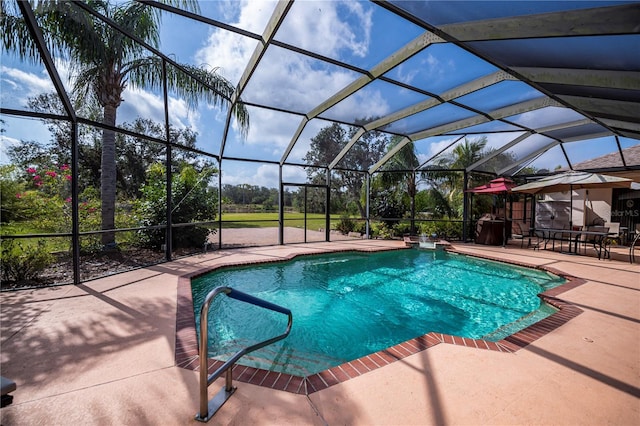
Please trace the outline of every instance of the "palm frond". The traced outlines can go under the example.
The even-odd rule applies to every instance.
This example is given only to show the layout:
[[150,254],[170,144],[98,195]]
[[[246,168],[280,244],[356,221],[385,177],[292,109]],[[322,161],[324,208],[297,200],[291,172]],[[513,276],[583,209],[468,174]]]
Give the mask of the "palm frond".
[[[187,73],[169,64],[167,68],[167,79],[168,85],[180,98],[184,99],[191,108],[195,108],[202,100],[214,106],[228,106],[235,92],[233,85],[214,70],[209,70],[184,64],[180,65]],[[162,60],[154,55],[149,57],[132,60],[121,70],[129,75],[131,83],[140,87],[149,87],[157,90],[161,89],[162,75]],[[249,126],[249,114],[244,104],[240,100],[234,104],[232,113],[235,118],[243,138],[247,134]]]
[[[113,20],[120,28],[133,35],[143,40],[156,49],[159,45],[159,16],[155,9],[147,6],[141,3],[131,2],[115,8],[113,11]],[[121,53],[118,57],[128,58],[135,57],[143,48],[132,39],[118,30],[114,29],[110,29],[109,34],[110,44],[113,49],[120,49]]]
[[[0,30],[2,34],[0,36],[4,50],[14,53],[21,59],[35,64],[42,62],[36,43],[32,38],[28,27],[15,1],[3,1],[0,1]],[[55,43],[52,43],[50,35],[45,32],[43,35],[46,43],[50,48],[55,47]]]
[[74,104],[78,105],[84,103],[94,104],[98,101],[95,97],[94,86],[95,82],[99,79],[102,73],[102,69],[99,67],[84,67],[78,69],[74,77],[73,96]]

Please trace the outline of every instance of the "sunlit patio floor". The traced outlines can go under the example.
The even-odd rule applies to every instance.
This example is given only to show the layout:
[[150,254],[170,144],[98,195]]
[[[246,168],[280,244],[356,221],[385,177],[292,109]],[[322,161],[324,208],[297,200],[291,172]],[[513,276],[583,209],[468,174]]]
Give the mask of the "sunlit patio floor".
[[[640,417],[640,264],[629,264],[627,248],[614,248],[613,260],[600,260],[591,256],[571,256],[546,250],[521,249],[518,241],[505,248],[470,244],[453,244],[461,252],[550,268],[587,281],[557,297],[580,308],[583,312],[551,332],[512,354],[443,343],[309,396],[304,396],[234,381],[238,389],[209,424],[238,425],[282,425],[286,424],[341,425],[409,425],[413,424],[492,425],[538,424],[543,425],[639,425]],[[1,374],[17,382],[13,403],[0,411],[2,425],[197,425],[194,416],[198,410],[198,372],[177,367],[175,360],[177,283],[180,276],[221,263],[247,262],[285,257],[293,254],[354,248],[375,249],[404,245],[399,241],[355,240],[347,241],[238,249],[213,252],[88,282],[82,285],[1,293]],[[222,386],[221,378],[208,389],[212,397]]]

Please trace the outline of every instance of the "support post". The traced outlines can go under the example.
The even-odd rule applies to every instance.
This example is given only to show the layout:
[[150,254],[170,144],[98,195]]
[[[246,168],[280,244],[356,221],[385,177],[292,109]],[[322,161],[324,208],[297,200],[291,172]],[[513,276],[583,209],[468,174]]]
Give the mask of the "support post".
[[469,216],[470,214],[469,223],[469,228],[468,232],[464,236],[464,240],[463,240],[465,243],[469,241],[468,234],[472,232],[474,233],[474,238],[471,238],[471,240],[475,240],[475,233],[474,228],[475,230],[473,219],[473,204],[474,194],[470,192],[469,197]]
[[331,184],[330,186],[331,180],[331,170],[327,168],[326,183],[325,206],[325,241],[328,242],[330,241],[330,225],[331,227],[330,218],[330,198]]
[[366,208],[365,206],[366,212],[366,219],[365,217],[366,223],[366,238],[369,239],[371,238],[370,231],[370,182],[371,176],[367,171],[366,178]]
[[468,228],[467,223],[469,220],[469,206],[467,190],[468,188],[468,174],[465,169],[463,172],[463,227],[462,231],[463,237],[463,241],[467,243],[467,232]]
[[71,122],[72,128],[71,166],[72,180],[71,184],[72,214],[72,245],[73,267],[73,276],[74,284],[80,284],[80,246],[79,223],[79,189],[78,184],[79,170],[79,166],[78,162],[79,158],[78,141],[78,124],[76,120]]
[[284,195],[283,174],[282,165],[279,165],[279,245],[284,245]]
[[163,88],[164,106],[165,132],[166,144],[166,218],[165,247],[165,257],[167,261],[170,261],[172,257],[172,149],[170,141],[169,115],[168,108],[168,92],[167,77],[166,62],[163,58],[162,65]]
[[223,197],[222,186],[222,166],[221,164],[222,160],[222,156],[218,160],[218,220],[218,248],[222,250],[222,211],[223,213],[222,204]]

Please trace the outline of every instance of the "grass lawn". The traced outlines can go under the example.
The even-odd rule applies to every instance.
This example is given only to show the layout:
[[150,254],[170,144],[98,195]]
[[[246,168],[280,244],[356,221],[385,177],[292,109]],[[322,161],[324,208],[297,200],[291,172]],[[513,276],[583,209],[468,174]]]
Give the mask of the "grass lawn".
[[[222,221],[223,219],[222,228],[277,227],[279,217],[277,212],[271,213],[222,213]],[[284,213],[285,226],[302,228],[304,225],[304,213]],[[325,218],[324,214],[307,214],[307,229],[316,230],[321,228],[325,228]],[[332,215],[330,218],[331,228],[334,228],[335,224],[341,220],[341,215]]]

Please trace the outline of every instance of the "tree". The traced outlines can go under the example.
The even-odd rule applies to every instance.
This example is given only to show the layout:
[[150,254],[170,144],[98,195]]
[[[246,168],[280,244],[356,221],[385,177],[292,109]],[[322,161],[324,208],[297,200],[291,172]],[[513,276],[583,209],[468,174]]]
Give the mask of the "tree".
[[[206,165],[199,171],[192,165],[186,165],[177,173],[172,175],[172,215],[175,223],[185,223],[211,221],[215,220],[218,195],[216,190],[208,185],[211,180],[218,172],[216,168],[210,165]],[[142,189],[142,197],[136,204],[134,211],[141,225],[148,227],[167,223],[164,208],[167,204],[166,177],[166,167],[159,162],[149,167],[146,174],[146,182]],[[180,227],[180,232],[172,233],[172,247],[176,248],[203,247],[212,231],[206,226],[194,226]],[[141,242],[146,246],[157,249],[165,242],[165,230],[152,228],[139,231]]]
[[[476,162],[488,154],[484,150],[488,139],[484,136],[479,138],[470,140],[466,138],[452,150],[450,154],[443,157],[436,163],[436,167],[443,169],[451,169],[454,171],[448,172],[429,173],[431,180],[433,189],[440,193],[438,198],[443,199],[447,199],[449,203],[449,211],[458,211],[458,216],[461,216],[462,211],[463,189],[463,173],[455,170],[463,170]],[[475,179],[472,174],[468,184],[471,188],[485,182]]]
[[[117,186],[127,197],[139,197],[141,188],[144,183],[146,170],[151,164],[165,161],[166,145],[152,142],[145,139],[118,133],[116,139],[116,146],[119,153],[116,161],[117,165]],[[132,123],[123,123],[122,127],[135,133],[147,135],[160,139],[165,138],[165,127],[159,123],[149,119],[138,118]],[[184,146],[186,148],[196,148],[197,134],[190,128],[180,129],[169,125],[169,140],[172,144]],[[173,148],[171,161],[175,164],[195,164],[198,155],[190,151]]]
[[[164,161],[166,148],[164,144],[160,144],[141,138],[118,132],[116,136],[116,146],[119,153],[116,160],[116,178],[117,188],[125,197],[134,198],[140,196],[140,189],[146,180],[145,172],[151,164]],[[51,135],[51,140],[45,143],[22,140],[20,144],[7,147],[7,155],[13,164],[23,171],[30,167],[34,167],[40,170],[51,166],[71,163],[71,129],[68,121],[46,118],[43,119]],[[79,147],[79,188],[81,192],[89,187],[100,188],[101,147],[101,133],[91,126],[82,126],[78,135]],[[121,127],[134,133],[161,139],[165,137],[165,126],[150,119],[137,118],[133,123],[123,123]],[[35,112],[65,114],[62,105],[55,93],[40,94],[28,100],[29,109]],[[170,124],[169,129],[169,141],[173,144],[195,149],[197,134],[189,128],[178,129]],[[183,162],[193,163],[198,155],[187,150],[173,149],[172,154],[172,162],[177,163]],[[91,113],[85,109],[80,108],[82,115]]]
[[[116,124],[116,112],[122,101],[122,95],[128,86],[161,90],[163,80],[163,60],[148,53],[146,49],[129,37],[70,2],[52,1],[40,1],[34,11],[50,51],[66,55],[73,71],[73,93],[76,101],[87,101],[99,105],[102,110],[102,122],[106,127],[102,131],[101,180],[101,209],[103,230],[115,229],[116,175],[116,134],[112,129]],[[189,75],[172,66],[166,66],[168,86],[192,106],[196,106],[200,97],[215,105],[219,105],[231,98],[234,92],[233,85],[214,71],[183,64]],[[160,10],[135,2],[128,2],[113,4],[104,0],[87,0],[87,4],[95,10],[114,21],[119,27],[154,47],[158,47]],[[7,49],[18,53],[21,57],[37,61],[40,57],[21,17],[10,12],[7,2],[2,2],[2,38]],[[246,132],[249,125],[248,111],[240,101],[233,105],[233,113],[241,129]],[[194,12],[198,12],[198,2],[191,0],[161,0],[165,3],[174,4]],[[106,248],[115,247],[115,232],[102,233],[102,243]]]
[[[346,192],[347,203],[352,202],[356,204],[361,217],[366,217],[365,208],[360,197],[366,174],[366,170],[382,158],[389,139],[381,132],[370,131],[362,135],[357,143],[352,146],[349,151],[336,166],[333,170],[332,185],[332,190],[336,192]],[[310,148],[304,158],[307,163],[314,166],[326,167],[332,162],[355,135],[358,130],[357,126],[346,128],[336,123],[323,128],[311,140]],[[324,169],[308,168],[307,175],[312,183],[324,183],[326,175]],[[357,120],[358,123],[371,121],[371,119]]]
[[[377,179],[378,184],[387,187],[395,187],[398,195],[402,195],[406,194],[409,198],[410,203],[411,233],[415,233],[415,199],[417,191],[416,172],[419,163],[413,143],[408,143],[403,147],[385,163],[382,169],[382,173],[378,174]],[[396,147],[403,138],[394,135],[388,148],[390,150]]]

